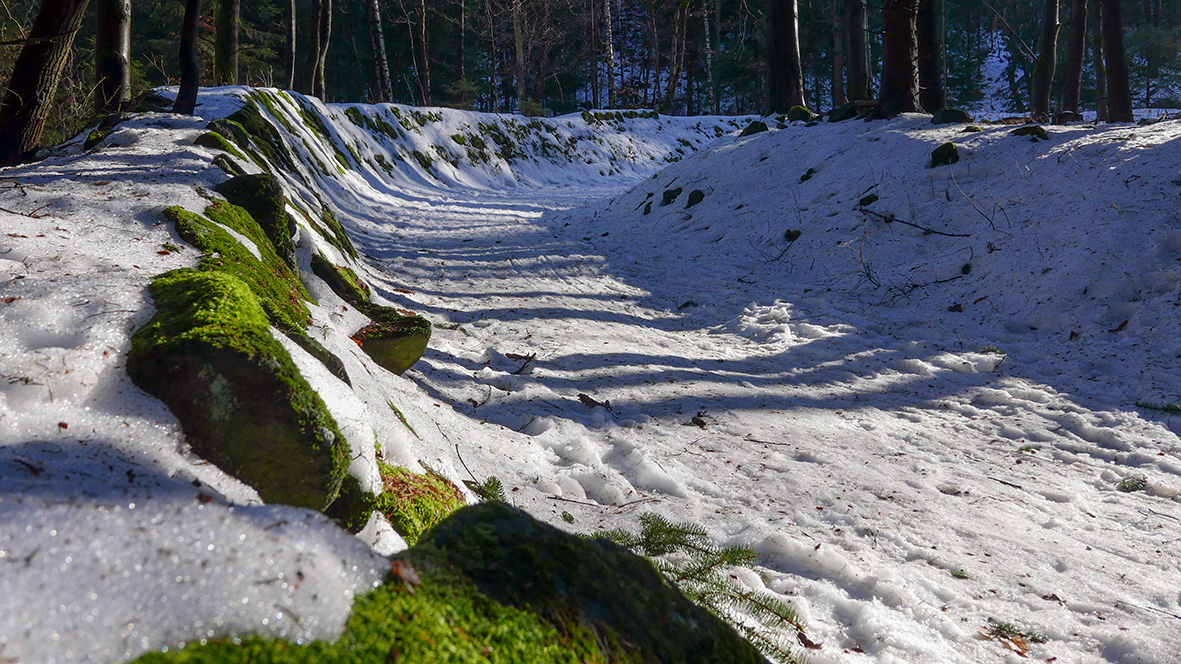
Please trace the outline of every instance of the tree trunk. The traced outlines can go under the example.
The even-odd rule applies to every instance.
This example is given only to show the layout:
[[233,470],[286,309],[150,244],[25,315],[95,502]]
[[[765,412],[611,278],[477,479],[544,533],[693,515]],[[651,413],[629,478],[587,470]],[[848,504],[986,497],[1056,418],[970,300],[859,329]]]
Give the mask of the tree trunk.
[[845,66],[844,57],[844,23],[842,13],[842,7],[837,0],[833,0],[830,6],[832,14],[832,34],[833,46],[832,53],[833,57],[831,87],[831,100],[834,108],[845,104],[847,100],[845,89],[844,70]]
[[10,164],[31,156],[38,146],[62,72],[71,49],[75,35],[81,23],[88,0],[44,0],[27,39],[33,40],[23,46],[15,64],[12,75],[6,83],[3,100],[0,104],[0,164]]
[[681,0],[678,4],[676,15],[674,21],[670,63],[672,69],[670,73],[664,101],[661,108],[661,112],[670,114],[675,97],[684,63],[686,48],[686,31],[688,22],[689,6],[688,0]]
[[236,85],[238,81],[238,63],[240,0],[217,0],[215,19],[214,78],[218,85]]
[[932,113],[946,106],[946,91],[942,79],[941,46],[939,37],[938,14],[935,0],[919,0],[916,19],[918,58],[918,70],[920,90],[920,101],[924,109]]
[[1083,63],[1086,45],[1086,34],[1087,12],[1086,0],[1072,0],[1071,9],[1071,28],[1066,65],[1064,75],[1063,112],[1075,116],[1071,119],[1081,119],[1079,112],[1079,106],[1081,91],[1081,82]]
[[181,79],[178,93],[173,109],[174,113],[190,115],[194,113],[200,81],[200,66],[198,48],[201,8],[201,0],[187,0],[180,41],[179,57],[181,66]]
[[883,11],[883,52],[881,92],[878,105],[878,113],[888,118],[902,112],[919,112],[923,111],[919,96],[917,29],[917,0],[884,0]]
[[768,113],[785,112],[794,106],[804,104],[802,67],[800,58],[798,28],[798,9],[797,0],[769,0],[768,14],[769,20],[768,65]]
[[297,38],[296,21],[297,17],[296,0],[289,0],[288,12],[285,18],[286,42],[284,49],[284,73],[285,77],[284,84],[285,89],[294,90],[296,86],[297,48]]
[[379,0],[366,0],[374,62],[375,84],[371,100],[376,103],[384,103],[392,101],[392,85],[385,43]]
[[326,77],[325,73],[332,28],[332,13],[333,9],[332,0],[321,0],[321,6],[319,28],[319,47],[316,59],[316,66],[314,78],[314,95],[324,101],[328,101],[326,90]]
[[1045,0],[1041,42],[1038,59],[1035,64],[1032,95],[1032,116],[1035,121],[1042,122],[1048,121],[1050,114],[1049,104],[1051,87],[1055,73],[1057,53],[1057,34],[1059,26],[1059,7],[1058,0]]
[[466,80],[466,59],[465,50],[466,28],[466,13],[465,0],[457,0],[457,20],[455,38],[456,64],[456,76],[457,80]]
[[96,4],[95,60],[96,70],[96,113],[103,114],[120,110],[130,98],[130,40],[131,0],[99,0]]
[[1095,100],[1097,120],[1104,122],[1108,120],[1107,102],[1107,80],[1103,44],[1103,33],[1101,13],[1101,0],[1088,0],[1092,17],[1092,57],[1096,82],[1095,91]]
[[704,28],[706,64],[706,72],[709,100],[710,113],[718,116],[718,99],[715,76],[714,65],[715,49],[710,19],[710,8],[708,3],[703,14]]
[[307,51],[302,80],[299,91],[306,95],[314,95],[316,86],[316,74],[321,42],[320,29],[323,0],[312,0],[309,12],[307,46]]
[[616,103],[615,78],[615,59],[612,12],[612,0],[602,0],[604,9],[604,36],[605,56],[607,68],[607,93],[606,108],[613,108]]
[[864,0],[844,0],[846,35],[846,41],[848,49],[848,97],[852,100],[867,100],[871,99],[870,84],[869,50],[867,40],[867,16]]
[[1107,77],[1108,99],[1107,106],[1109,122],[1130,122],[1134,119],[1129,87],[1126,57],[1123,40],[1123,28],[1119,0],[1100,0],[1103,26],[1103,45]]
[[523,0],[514,0],[512,7],[512,21],[514,38],[516,62],[516,80],[517,86],[518,108],[520,109],[526,98],[526,77],[527,71],[525,57],[524,36],[523,32],[521,11]]

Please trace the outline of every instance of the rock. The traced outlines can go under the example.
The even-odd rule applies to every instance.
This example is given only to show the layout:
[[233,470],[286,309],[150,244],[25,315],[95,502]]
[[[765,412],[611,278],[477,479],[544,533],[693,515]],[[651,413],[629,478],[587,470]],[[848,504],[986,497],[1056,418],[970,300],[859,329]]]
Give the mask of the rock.
[[1043,126],[1036,124],[1028,124],[1013,130],[1010,133],[1015,136],[1030,136],[1032,142],[1036,142],[1040,140],[1050,140],[1048,135]]
[[739,135],[741,138],[768,131],[768,127],[764,122],[757,120],[753,120],[742,131]]
[[932,124],[969,123],[973,121],[973,117],[963,110],[952,108],[946,108],[936,111],[932,117]]
[[794,105],[789,111],[787,115],[787,119],[792,122],[797,121],[807,122],[812,120],[814,116],[812,112],[806,107],[802,105]]
[[225,154],[218,154],[212,159],[212,164],[233,177],[246,174],[246,171],[231,157]]
[[973,133],[983,131],[983,129],[976,125],[967,125],[962,131],[962,133]]
[[425,351],[431,335],[431,325],[421,316],[400,314],[396,310],[378,305],[359,303],[356,308],[375,321],[355,333],[352,338],[360,344],[363,351],[382,367],[399,375],[415,364]]
[[696,205],[703,201],[706,193],[701,190],[693,190],[689,195],[686,207],[688,208]]
[[563,532],[503,503],[490,502],[461,509],[424,535],[419,544],[397,558],[448,565],[473,582],[480,592],[501,603],[537,613],[557,622],[561,631],[592,631],[601,643],[612,644],[609,661],[718,664],[766,662],[757,650],[714,615],[689,601],[660,575],[649,561],[603,539],[587,540]]
[[229,202],[246,210],[263,231],[271,242],[277,255],[293,268],[296,264],[293,237],[297,228],[294,219],[286,212],[286,201],[282,186],[276,177],[267,174],[237,176],[214,187],[215,191],[223,195]]
[[828,114],[828,122],[839,122],[855,118],[859,115],[859,110],[853,101],[847,103],[835,108]]
[[663,192],[662,205],[667,206],[674,202],[679,196],[683,192],[683,188],[678,187],[674,189],[669,189]]
[[312,272],[325,281],[330,288],[343,300],[352,304],[370,303],[370,287],[358,277],[355,271],[347,267],[335,265],[319,254],[313,254],[311,261]]
[[467,504],[460,490],[443,476],[434,473],[418,474],[402,468],[379,462],[379,469],[382,477],[384,492],[376,497],[375,508],[383,513],[397,532],[411,545],[417,542],[422,534]]
[[335,500],[349,464],[349,447],[325,405],[299,373],[286,350],[271,335],[267,315],[246,283],[223,271],[200,272],[186,269],[158,275],[149,289],[158,311],[148,323],[134,334],[127,362],[128,371],[135,384],[163,401],[177,417],[194,452],[256,489],[265,501],[324,510]]
[[292,331],[285,334],[289,339],[323,364],[332,374],[345,383],[351,386],[351,380],[348,375],[343,361],[324,346],[312,336]]
[[946,142],[934,150],[931,155],[930,167],[933,168],[944,165],[950,165],[958,162],[960,159],[957,146],[951,142]]

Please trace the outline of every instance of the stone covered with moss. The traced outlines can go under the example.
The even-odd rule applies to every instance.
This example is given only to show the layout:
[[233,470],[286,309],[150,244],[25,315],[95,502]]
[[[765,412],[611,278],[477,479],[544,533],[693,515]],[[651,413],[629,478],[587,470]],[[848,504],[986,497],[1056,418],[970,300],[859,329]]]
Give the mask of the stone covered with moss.
[[934,168],[945,165],[950,165],[958,162],[960,158],[957,146],[952,142],[946,142],[937,147],[931,154],[930,167]]
[[403,314],[394,309],[371,304],[356,303],[357,308],[374,321],[353,335],[353,339],[361,345],[362,350],[381,366],[396,374],[401,374],[412,366],[424,354],[431,335],[431,327],[429,322],[421,316]]
[[322,400],[300,374],[285,349],[271,336],[268,315],[248,285],[226,270],[198,271],[187,269],[165,273],[154,280],[149,289],[158,311],[148,324],[133,335],[127,370],[136,384],[168,405],[180,421],[195,452],[256,489],[264,500],[324,510],[335,500],[349,463],[349,448]]
[[375,497],[374,508],[382,512],[397,532],[410,544],[416,543],[424,532],[442,521],[455,511],[466,506],[466,501],[458,488],[444,477],[435,473],[417,474],[406,469],[379,462],[378,464],[383,483],[383,493]]
[[752,120],[742,131],[739,135],[741,138],[768,131],[767,124],[759,120]]
[[336,641],[299,645],[254,637],[220,640],[171,652],[143,655],[137,663],[238,664],[265,662],[272,664],[396,662],[410,664],[464,663],[473,662],[549,664],[762,664],[766,661],[734,631],[666,583],[648,561],[604,540],[586,541],[539,522],[523,512],[498,502],[461,509],[426,534],[419,544],[395,557],[386,583],[366,596],[358,597],[342,637]]
[[1011,131],[1011,134],[1015,136],[1029,136],[1032,142],[1036,142],[1040,140],[1048,141],[1050,138],[1044,127],[1037,124],[1028,124]]
[[265,174],[239,176],[217,185],[214,189],[231,203],[244,209],[255,221],[273,245],[276,254],[291,266],[295,267],[295,247],[293,238],[296,231],[295,220],[285,211],[287,203],[281,183],[273,175]]
[[312,272],[319,277],[343,300],[351,304],[366,304],[370,302],[370,287],[358,277],[355,271],[348,267],[336,265],[319,254],[313,254],[311,261]]
[[814,116],[812,112],[806,107],[802,105],[794,105],[789,111],[786,118],[790,121],[800,121],[807,122],[812,120]]

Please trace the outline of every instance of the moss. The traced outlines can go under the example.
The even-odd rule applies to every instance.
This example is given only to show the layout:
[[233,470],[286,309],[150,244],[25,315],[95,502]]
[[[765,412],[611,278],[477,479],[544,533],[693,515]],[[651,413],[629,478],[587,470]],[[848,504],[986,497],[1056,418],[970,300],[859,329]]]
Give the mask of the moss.
[[428,321],[418,315],[404,315],[393,309],[372,304],[356,303],[357,308],[363,313],[373,319],[373,323],[363,328],[353,335],[353,339],[361,345],[362,350],[381,366],[394,373],[400,375],[415,363],[425,351],[431,335],[431,327]]
[[245,155],[260,168],[264,170],[269,170],[269,166],[262,156],[253,148],[253,143],[249,133],[240,123],[227,119],[219,119],[211,122],[206,126],[207,130],[228,139]]
[[267,174],[238,176],[218,185],[214,189],[225,197],[229,202],[246,210],[263,231],[273,246],[277,255],[284,259],[290,266],[295,267],[294,235],[296,230],[295,220],[286,212],[286,200],[282,186],[274,176]]
[[[201,270],[226,272],[242,280],[258,298],[273,324],[285,331],[305,329],[310,319],[310,314],[304,301],[311,299],[294,270],[278,257],[267,236],[244,209],[222,201],[216,201],[204,210],[206,217],[175,206],[163,210],[164,217],[174,223],[180,236],[205,253],[200,262]],[[262,257],[261,261],[220,226],[229,228],[245,236],[257,246]]]
[[812,120],[814,116],[812,112],[806,107],[802,105],[794,105],[789,111],[787,115],[788,121],[800,121],[807,122]]
[[932,124],[971,123],[973,120],[972,116],[963,110],[952,108],[944,108],[935,112],[932,117]]
[[440,522],[452,513],[465,506],[466,502],[458,488],[444,477],[435,473],[421,474],[413,473],[406,469],[379,462],[378,466],[382,477],[384,490],[375,500],[375,507],[384,514],[398,533],[410,544],[416,543],[424,532]]
[[930,167],[934,168],[945,165],[950,165],[958,162],[960,159],[957,146],[951,142],[946,142],[935,149],[931,154]]
[[1049,141],[1050,139],[1043,126],[1036,124],[1029,124],[1013,130],[1011,134],[1015,136],[1029,136],[1032,143],[1041,140]]
[[335,265],[320,255],[316,254],[312,256],[311,265],[312,271],[327,283],[332,290],[345,301],[353,304],[370,302],[370,287],[358,277],[355,271],[347,267]]
[[740,137],[745,137],[768,131],[768,127],[764,122],[757,120],[753,120],[744,128],[740,134]]
[[232,158],[225,154],[220,154],[213,157],[212,164],[225,172],[232,177],[234,177],[246,174],[246,171]]
[[854,102],[849,102],[835,108],[828,114],[828,122],[839,122],[855,118],[858,114],[858,108]]
[[337,378],[351,386],[351,381],[342,360],[330,351],[314,338],[308,335],[295,332],[289,332],[285,335],[293,342],[320,362]]
[[321,236],[344,255],[357,259],[357,252],[335,214],[328,207],[322,207],[319,224],[313,224]]
[[349,448],[322,400],[303,379],[285,349],[270,334],[267,313],[248,285],[227,271],[199,271],[184,269],[159,275],[148,288],[158,310],[146,326],[134,333],[126,365],[135,384],[166,403],[180,421],[194,451],[258,490],[265,501],[325,510],[336,497],[349,464]]
[[[252,142],[258,149],[272,164],[296,173],[296,166],[295,161],[277,128],[267,120],[259,110],[256,104],[249,101],[244,107],[225,119],[237,123],[250,138]],[[250,99],[256,99],[252,95]]]
[[83,145],[83,149],[88,151],[94,148],[109,136],[119,124],[128,119],[128,116],[120,113],[113,113],[102,118],[88,135],[86,140]]
[[200,146],[229,153],[243,162],[249,160],[231,141],[221,134],[215,131],[209,130],[200,135],[194,140],[194,144]]
[[974,125],[967,125],[962,131],[962,133],[973,133],[983,131],[981,127]]

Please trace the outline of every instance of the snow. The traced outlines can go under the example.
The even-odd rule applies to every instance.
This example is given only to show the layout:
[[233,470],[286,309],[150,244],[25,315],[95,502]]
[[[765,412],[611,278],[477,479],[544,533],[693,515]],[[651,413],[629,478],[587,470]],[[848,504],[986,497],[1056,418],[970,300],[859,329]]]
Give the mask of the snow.
[[[349,169],[329,175],[313,163],[338,164],[331,145],[300,125],[297,109],[283,102],[306,173],[366,257],[360,272],[391,304],[420,312],[437,324],[427,356],[401,378],[374,366],[347,336],[366,322],[308,273],[316,337],[346,363],[352,390],[291,344],[296,363],[327,401],[355,452],[354,473],[372,483],[375,458],[421,470],[423,463],[455,480],[500,477],[512,502],[557,525],[581,532],[635,525],[645,510],[703,525],[718,544],[751,546],[760,556],[759,575],[735,574],[754,591],[775,593],[796,609],[817,649],[806,652],[812,662],[939,663],[953,661],[1172,662],[1181,646],[1177,521],[1181,519],[1181,417],[1144,407],[1181,402],[1177,370],[1181,349],[1181,219],[1177,215],[1180,123],[1049,127],[1051,141],[1035,143],[996,125],[974,134],[915,115],[871,123],[799,124],[745,138],[729,134],[696,153],[723,119],[636,119],[597,128],[572,115],[537,130],[575,147],[555,156],[532,144],[516,159],[436,159],[430,172],[406,153],[446,147],[459,132],[493,141],[486,127],[520,126],[520,119],[447,110],[396,140],[372,134],[345,118],[345,106],[315,104],[333,138],[350,144]],[[0,363],[0,543],[3,596],[29,599],[0,609],[0,655],[26,661],[116,660],[198,638],[261,631],[308,639],[338,632],[353,595],[379,578],[383,554],[405,545],[380,519],[352,539],[309,511],[259,504],[255,492],[188,453],[172,415],[129,383],[122,369],[129,333],[152,315],[144,288],[154,273],[196,263],[193,249],[157,254],[175,236],[157,220],[163,205],[204,206],[194,187],[210,188],[225,177],[192,142],[203,121],[149,115],[120,127],[124,139],[91,155],[69,154],[0,173],[0,208],[53,216],[0,213]],[[986,635],[994,622],[1009,623],[1047,639],[1019,644]],[[201,110],[232,111],[241,88],[203,92]],[[927,168],[931,149],[955,141],[963,159],[952,167]],[[306,183],[287,178],[293,206],[319,211]],[[301,262],[321,240],[305,226],[300,233]],[[357,109],[390,120],[393,106]],[[1120,482],[1139,478],[1145,490],[1121,492]],[[371,163],[379,153],[397,166],[389,172]],[[678,186],[682,195],[665,207],[663,193]],[[705,200],[687,209],[686,198],[699,188]],[[225,581],[229,569],[254,585]]]

